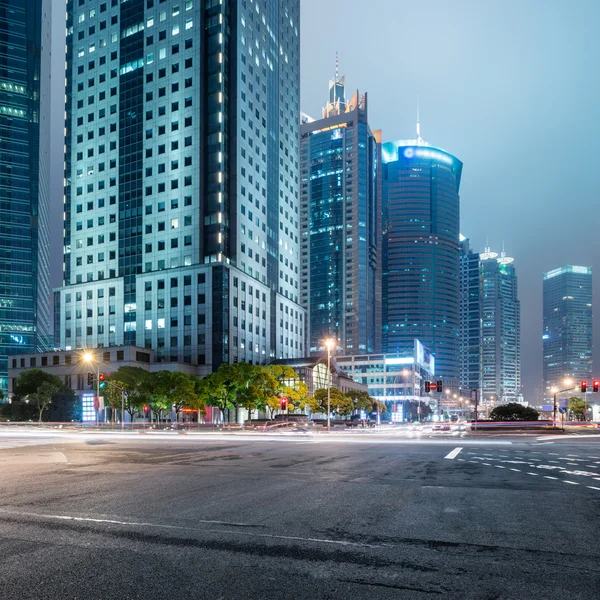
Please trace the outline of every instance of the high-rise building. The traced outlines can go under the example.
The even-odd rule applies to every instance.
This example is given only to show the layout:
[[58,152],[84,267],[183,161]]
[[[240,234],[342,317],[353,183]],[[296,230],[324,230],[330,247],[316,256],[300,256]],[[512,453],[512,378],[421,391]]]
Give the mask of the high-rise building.
[[200,375],[228,362],[249,361],[262,364],[274,358],[296,357],[305,354],[305,316],[299,302],[299,0],[221,1],[183,0],[67,1],[67,54],[64,287],[55,293],[58,326],[56,344],[62,348],[134,345],[154,349],[157,361],[177,361],[197,365]]
[[563,379],[569,377],[577,383],[592,378],[592,267],[566,265],[543,274],[543,374],[546,398],[552,397],[552,389],[555,385],[559,390],[564,388]]
[[383,205],[384,209],[383,244],[383,276],[384,352],[409,353],[417,338],[435,354],[436,373],[444,379],[447,388],[458,388],[460,371],[459,348],[460,267],[459,246],[459,192],[462,164],[457,158],[445,151],[431,146],[422,140],[417,129],[417,139],[383,143]]
[[481,343],[482,347],[481,386],[483,403],[491,406],[513,402],[522,402],[520,351],[520,304],[518,299],[517,280],[513,258],[508,257],[503,250],[500,255],[488,247],[480,254],[482,301],[482,330]]
[[332,336],[337,338],[339,353],[347,355],[363,354],[381,350],[381,185],[380,131],[372,132],[368,124],[367,94],[360,95],[358,90],[348,102],[345,95],[345,78],[339,78],[337,74],[329,83],[329,99],[320,120],[303,117],[301,127],[301,301],[309,316],[309,353],[319,354],[323,351],[325,338]]
[[0,387],[7,392],[8,355],[47,350],[50,339],[49,225],[50,79],[50,44],[51,2],[44,0],[0,0],[0,147],[0,275]]
[[470,247],[469,240],[461,236],[460,247],[460,387],[464,390],[481,390],[481,343],[482,303],[480,269],[479,253],[474,252]]

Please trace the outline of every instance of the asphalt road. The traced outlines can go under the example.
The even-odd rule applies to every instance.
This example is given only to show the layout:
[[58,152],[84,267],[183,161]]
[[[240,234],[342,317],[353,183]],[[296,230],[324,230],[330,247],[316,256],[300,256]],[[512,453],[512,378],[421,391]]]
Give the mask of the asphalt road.
[[27,438],[0,436],[0,596],[1,600],[184,599],[313,599],[396,598],[505,599],[600,598],[600,438],[571,437],[559,440],[526,436],[452,439],[396,440],[366,436],[345,442],[279,439],[266,440],[166,437],[127,439],[102,435],[94,437]]

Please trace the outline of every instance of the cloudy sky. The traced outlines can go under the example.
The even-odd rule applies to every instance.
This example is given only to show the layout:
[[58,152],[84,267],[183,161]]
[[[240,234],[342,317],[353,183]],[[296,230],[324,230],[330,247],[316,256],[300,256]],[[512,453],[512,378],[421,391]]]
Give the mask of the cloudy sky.
[[[328,79],[334,74],[336,50],[349,88],[369,92],[370,126],[383,129],[384,141],[413,136],[415,128],[416,96],[420,95],[422,136],[427,141],[453,153],[464,162],[461,195],[461,228],[476,249],[483,249],[487,238],[493,248],[499,249],[504,240],[507,253],[515,257],[522,305],[522,364],[526,396],[541,386],[541,273],[564,264],[592,265],[595,271],[595,308],[600,300],[600,164],[600,35],[600,3],[596,0],[505,0],[501,2],[490,0],[381,0],[333,2],[302,0],[302,110],[317,117],[326,98]],[[64,41],[57,34],[53,48],[56,67],[52,100],[57,141],[53,161],[54,228],[61,231],[62,161],[60,157],[62,122],[62,53]],[[54,0],[54,22],[57,32],[64,28],[64,0]],[[53,269],[53,285],[60,284],[60,260]],[[61,241],[55,237],[53,256],[60,256]],[[596,320],[595,339],[600,339],[600,320]]]

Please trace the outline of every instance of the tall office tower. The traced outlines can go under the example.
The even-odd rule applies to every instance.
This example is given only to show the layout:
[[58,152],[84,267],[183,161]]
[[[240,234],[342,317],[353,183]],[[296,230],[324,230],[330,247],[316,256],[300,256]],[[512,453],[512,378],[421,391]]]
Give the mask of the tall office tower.
[[0,169],[2,176],[0,184],[0,387],[7,392],[8,355],[48,350],[50,332],[49,233],[50,69],[50,2],[45,0],[0,0]]
[[520,304],[518,299],[517,278],[512,258],[508,257],[503,250],[500,255],[486,247],[484,252],[480,254],[481,270],[482,300],[482,402],[496,405],[511,402],[522,402],[520,352]]
[[309,353],[322,353],[325,338],[332,336],[337,339],[339,353],[346,355],[363,354],[378,351],[381,345],[381,289],[380,240],[381,236],[380,131],[372,132],[368,123],[367,94],[360,95],[358,90],[348,102],[345,95],[345,77],[338,77],[336,66],[335,78],[329,82],[329,99],[319,121],[303,115],[301,130],[301,300],[309,315]]
[[251,361],[255,363],[304,354],[305,320],[299,297],[299,0],[164,0],[67,1],[67,69],[64,287],[55,295],[60,324],[58,346],[75,348],[130,344],[155,349],[158,361],[177,361],[197,365],[199,374],[216,369],[222,362]]
[[448,387],[458,388],[460,371],[459,348],[460,267],[459,246],[459,192],[462,164],[455,156],[423,142],[417,129],[417,139],[383,143],[383,167],[384,245],[383,251],[384,291],[384,352],[410,352],[417,338],[435,354],[436,374],[445,379]]
[[567,377],[574,379],[577,384],[592,377],[592,267],[566,265],[545,273],[543,277],[543,374],[545,385],[545,398],[552,397],[551,388],[555,386],[559,389],[564,389],[563,379]]
[[479,253],[474,252],[470,247],[469,240],[461,235],[460,242],[460,388],[466,390],[480,390],[481,384],[481,343],[482,301]]

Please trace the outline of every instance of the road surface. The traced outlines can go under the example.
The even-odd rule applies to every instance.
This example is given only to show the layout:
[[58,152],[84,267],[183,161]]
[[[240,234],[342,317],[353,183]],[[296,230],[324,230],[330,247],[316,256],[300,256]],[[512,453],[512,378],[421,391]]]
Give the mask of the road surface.
[[345,442],[297,438],[250,439],[230,437],[119,437],[115,435],[65,436],[51,438],[0,436],[0,596],[3,600],[58,599],[297,599],[411,598],[504,599],[598,598],[600,594],[600,438],[513,436],[407,439],[365,436]]

